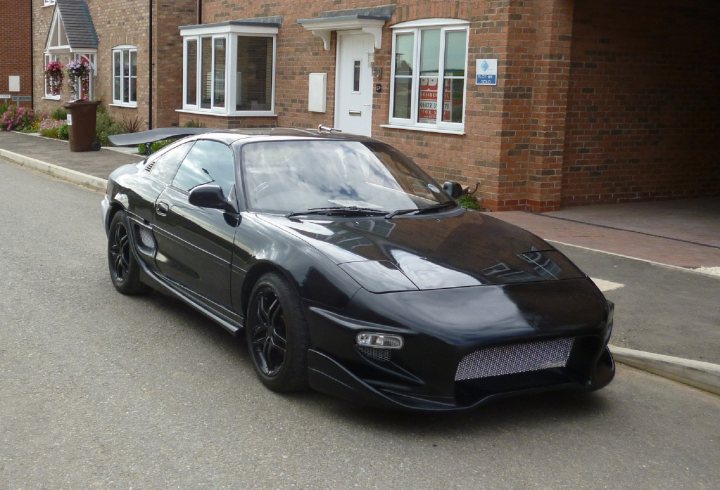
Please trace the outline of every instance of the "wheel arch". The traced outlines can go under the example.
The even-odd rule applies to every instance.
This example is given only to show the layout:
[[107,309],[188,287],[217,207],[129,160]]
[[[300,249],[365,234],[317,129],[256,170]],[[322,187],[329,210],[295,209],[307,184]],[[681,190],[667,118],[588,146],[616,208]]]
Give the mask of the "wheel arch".
[[240,295],[240,303],[243,316],[247,317],[247,309],[251,293],[253,288],[259,279],[264,275],[268,273],[274,272],[285,279],[296,292],[298,291],[297,284],[295,280],[288,271],[277,264],[266,260],[263,260],[253,265],[248,271],[244,279]]

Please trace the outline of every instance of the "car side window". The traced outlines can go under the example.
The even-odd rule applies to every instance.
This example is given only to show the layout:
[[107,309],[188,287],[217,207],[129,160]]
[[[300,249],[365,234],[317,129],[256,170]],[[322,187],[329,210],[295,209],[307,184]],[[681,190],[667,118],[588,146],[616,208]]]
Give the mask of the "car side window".
[[188,192],[199,185],[208,184],[216,184],[221,187],[225,196],[229,195],[235,182],[235,169],[233,151],[226,145],[218,142],[206,140],[198,140],[188,153],[175,176],[172,185],[177,188]]
[[152,176],[166,184],[170,184],[172,181],[183,159],[194,142],[187,142],[169,150],[156,158],[152,165],[150,172]]

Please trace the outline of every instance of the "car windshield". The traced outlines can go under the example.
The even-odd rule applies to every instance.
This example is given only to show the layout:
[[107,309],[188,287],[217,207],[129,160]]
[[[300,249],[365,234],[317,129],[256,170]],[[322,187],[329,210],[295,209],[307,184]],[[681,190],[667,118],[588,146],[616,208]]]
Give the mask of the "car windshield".
[[287,140],[249,143],[242,146],[243,181],[248,206],[251,210],[285,214],[339,214],[368,215],[390,213],[403,210],[404,214],[445,208],[455,204],[435,182],[407,157],[391,147],[383,143],[333,140]]

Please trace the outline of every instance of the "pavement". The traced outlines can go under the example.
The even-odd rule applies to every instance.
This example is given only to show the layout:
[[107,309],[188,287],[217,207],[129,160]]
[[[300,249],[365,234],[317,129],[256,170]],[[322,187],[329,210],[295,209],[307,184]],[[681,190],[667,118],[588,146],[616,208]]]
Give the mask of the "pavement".
[[[695,305],[689,307],[694,299],[705,294],[716,297],[720,291],[720,211],[720,197],[712,198],[577,207],[546,214],[519,212],[496,212],[491,215],[522,227],[555,244],[565,252],[604,254],[605,259],[594,257],[595,262],[608,259],[633,261],[626,264],[645,262],[681,275],[680,279],[674,278],[671,284],[682,283],[681,290],[664,291],[663,296],[644,306],[659,308],[668,304],[677,305],[691,313],[702,313],[698,320],[681,326],[678,314],[669,316],[676,325],[663,325],[662,319],[645,326],[642,335],[635,335],[636,345],[630,341],[624,346],[610,346],[615,358],[620,362],[709,391],[720,395],[720,310],[716,301],[710,300],[710,309]],[[92,189],[103,190],[107,176],[120,165],[140,161],[142,156],[106,149],[95,152],[71,153],[66,142],[18,133],[0,132],[0,156],[13,162]],[[616,264],[598,267],[599,273],[613,268],[633,272],[627,275],[660,284],[668,278],[654,270],[651,275],[637,270],[637,266]],[[624,284],[598,278],[597,283],[609,298],[617,302],[613,295],[626,295],[612,290]],[[666,337],[667,330],[677,330],[677,335]],[[642,318],[631,318],[632,322],[641,323]],[[619,329],[616,321],[616,338]]]

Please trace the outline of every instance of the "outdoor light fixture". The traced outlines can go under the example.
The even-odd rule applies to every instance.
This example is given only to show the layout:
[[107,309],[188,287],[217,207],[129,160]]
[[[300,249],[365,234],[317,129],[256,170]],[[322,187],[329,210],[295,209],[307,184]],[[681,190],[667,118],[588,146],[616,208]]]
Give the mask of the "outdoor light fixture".
[[377,66],[375,63],[375,56],[374,52],[368,52],[368,65],[371,70],[372,76],[374,79],[378,79],[382,77],[383,70],[381,66]]
[[356,340],[359,346],[371,347],[381,349],[401,349],[403,346],[403,338],[398,335],[386,334],[382,333],[362,332],[357,335]]

